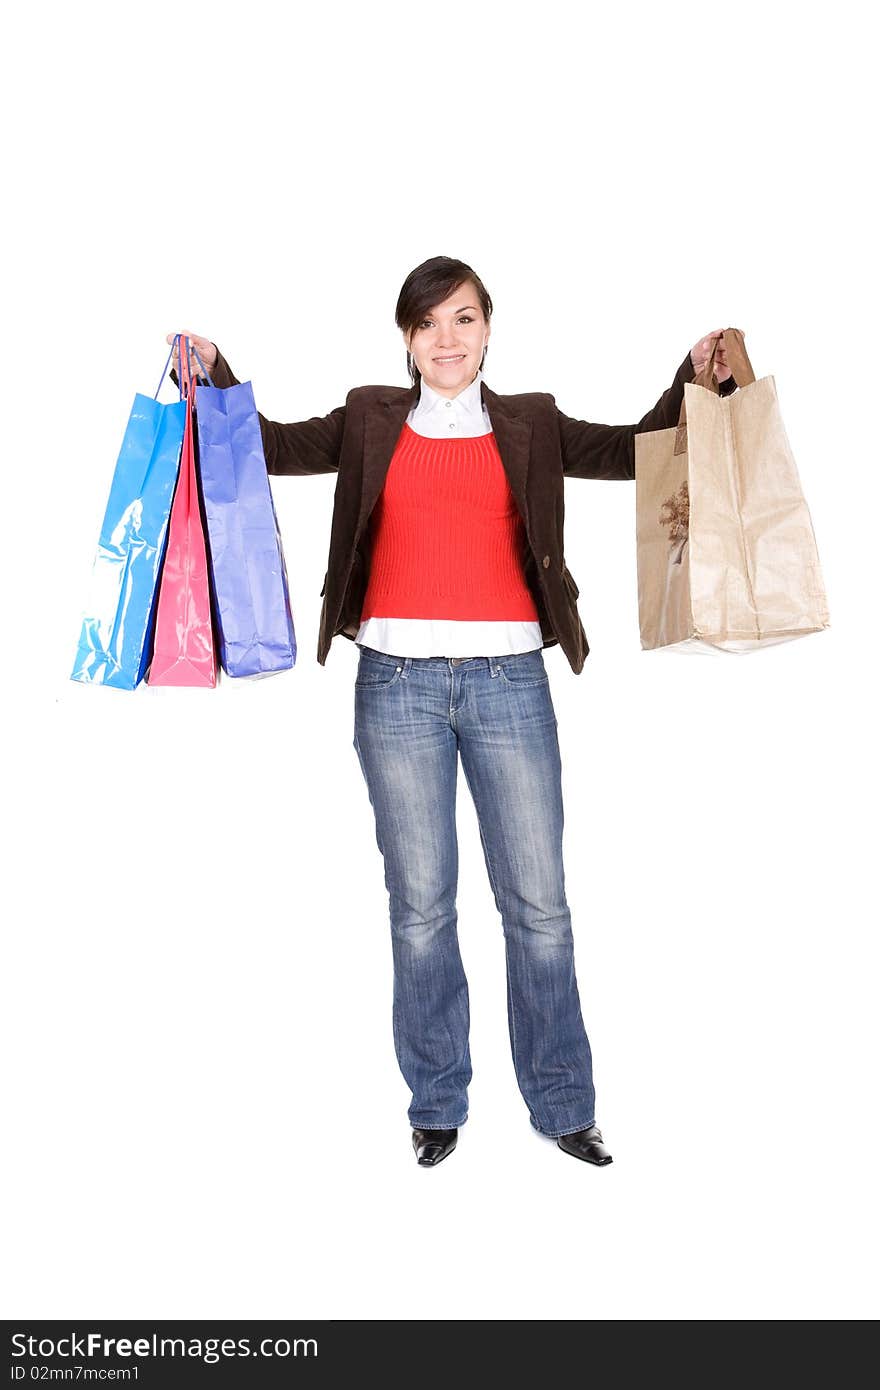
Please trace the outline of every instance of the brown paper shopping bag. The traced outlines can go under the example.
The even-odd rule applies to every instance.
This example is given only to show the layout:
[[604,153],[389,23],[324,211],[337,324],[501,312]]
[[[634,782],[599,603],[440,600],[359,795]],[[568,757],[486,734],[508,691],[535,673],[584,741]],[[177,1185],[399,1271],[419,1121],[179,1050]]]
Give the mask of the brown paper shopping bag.
[[[740,330],[728,328],[716,342],[707,365],[694,383],[686,383],[678,428],[635,434],[638,587],[641,647],[748,652],[821,630],[830,624],[814,531],[782,420],[772,375],[756,381]],[[713,372],[715,351],[722,340],[738,390],[728,397],[720,396]]]

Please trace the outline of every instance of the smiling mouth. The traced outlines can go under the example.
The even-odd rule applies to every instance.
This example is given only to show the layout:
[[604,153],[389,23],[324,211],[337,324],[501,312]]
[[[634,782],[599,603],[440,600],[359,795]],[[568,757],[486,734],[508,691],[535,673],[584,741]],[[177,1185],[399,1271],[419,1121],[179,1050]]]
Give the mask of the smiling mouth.
[[453,357],[443,358],[435,358],[434,361],[439,365],[450,365],[464,359],[465,354],[460,354]]

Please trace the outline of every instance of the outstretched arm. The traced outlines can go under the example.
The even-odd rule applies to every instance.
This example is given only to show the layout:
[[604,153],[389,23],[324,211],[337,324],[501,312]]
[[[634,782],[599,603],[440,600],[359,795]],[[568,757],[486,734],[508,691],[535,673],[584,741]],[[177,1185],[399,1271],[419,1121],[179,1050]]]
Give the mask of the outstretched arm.
[[[592,423],[567,416],[556,407],[565,476],[611,480],[635,479],[635,434],[672,427],[678,423],[685,383],[694,380],[696,375],[690,350],[678,368],[671,384],[647,414],[636,424],[614,426]],[[719,384],[719,394],[728,396],[738,385],[730,376]]]
[[[271,474],[301,476],[338,471],[346,407],[342,404],[325,416],[315,416],[301,422],[285,423],[271,421],[258,412],[267,470]],[[217,361],[210,373],[214,387],[225,388],[239,384],[226,359],[217,348]],[[176,385],[179,380],[173,367],[170,374]],[[207,384],[204,377],[199,377],[202,383]]]

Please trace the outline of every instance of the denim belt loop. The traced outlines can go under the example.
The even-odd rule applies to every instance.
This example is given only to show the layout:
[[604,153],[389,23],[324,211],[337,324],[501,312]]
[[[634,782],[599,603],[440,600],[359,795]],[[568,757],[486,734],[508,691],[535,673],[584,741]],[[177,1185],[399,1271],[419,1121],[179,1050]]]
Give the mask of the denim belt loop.
[[498,676],[500,669],[500,663],[496,657],[490,656],[488,659],[491,676],[494,677]]
[[410,655],[402,659],[403,660],[401,672],[401,680],[408,678],[411,670],[413,659]]

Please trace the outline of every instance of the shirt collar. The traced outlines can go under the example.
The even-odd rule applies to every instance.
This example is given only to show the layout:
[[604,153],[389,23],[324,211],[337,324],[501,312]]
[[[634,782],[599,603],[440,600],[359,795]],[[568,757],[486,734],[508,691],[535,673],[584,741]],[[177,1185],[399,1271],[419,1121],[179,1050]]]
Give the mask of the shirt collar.
[[[479,368],[474,380],[453,398],[454,402],[466,411],[482,408],[481,388],[482,374],[482,369]],[[426,413],[440,407],[444,407],[450,398],[442,395],[433,390],[422,377],[420,385],[420,395],[418,404],[420,409],[420,413]]]

